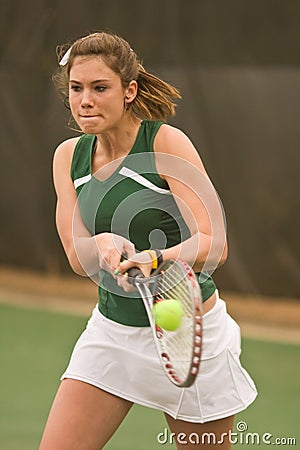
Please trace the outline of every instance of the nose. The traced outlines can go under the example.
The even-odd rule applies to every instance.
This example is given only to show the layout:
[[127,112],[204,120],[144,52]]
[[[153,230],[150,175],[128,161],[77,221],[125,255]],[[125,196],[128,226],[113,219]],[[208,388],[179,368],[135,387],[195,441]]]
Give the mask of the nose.
[[93,101],[93,97],[91,91],[87,89],[86,89],[84,90],[83,91],[81,101],[81,105],[83,108],[92,107],[94,102]]

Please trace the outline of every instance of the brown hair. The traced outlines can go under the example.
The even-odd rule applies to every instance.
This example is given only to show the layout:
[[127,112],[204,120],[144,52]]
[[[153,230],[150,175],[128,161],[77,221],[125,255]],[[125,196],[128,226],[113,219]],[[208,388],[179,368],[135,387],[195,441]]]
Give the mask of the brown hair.
[[123,87],[126,88],[131,80],[136,80],[138,84],[138,88],[137,97],[128,105],[132,113],[141,119],[160,120],[166,120],[168,116],[175,115],[176,100],[181,98],[179,91],[171,85],[145,70],[136,54],[130,47],[127,41],[117,35],[106,32],[97,32],[76,40],[73,44],[62,45],[57,48],[57,55],[60,62],[67,49],[70,49],[69,57],[65,65],[59,67],[53,77],[53,81],[59,93],[65,101],[68,97],[68,83],[70,70],[75,58],[79,56],[99,55],[111,69],[120,76]]

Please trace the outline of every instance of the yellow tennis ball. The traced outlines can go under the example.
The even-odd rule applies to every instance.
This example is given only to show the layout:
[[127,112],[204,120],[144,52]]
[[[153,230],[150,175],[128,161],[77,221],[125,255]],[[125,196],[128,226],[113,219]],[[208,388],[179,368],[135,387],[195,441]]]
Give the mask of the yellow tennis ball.
[[153,310],[154,318],[156,325],[168,331],[174,331],[180,327],[183,315],[183,312],[181,304],[178,300],[172,299],[159,301],[154,304]]

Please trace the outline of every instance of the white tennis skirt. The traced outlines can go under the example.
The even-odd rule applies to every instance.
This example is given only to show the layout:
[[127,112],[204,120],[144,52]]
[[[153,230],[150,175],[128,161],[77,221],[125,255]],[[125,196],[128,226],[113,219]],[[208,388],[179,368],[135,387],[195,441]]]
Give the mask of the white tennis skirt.
[[240,328],[227,312],[225,302],[217,296],[216,306],[203,316],[203,350],[200,367],[200,371],[194,384],[188,388],[179,388],[172,384],[164,374],[153,339],[150,327],[132,327],[119,324],[104,317],[96,306],[85,330],[75,345],[68,367],[61,379],[69,378],[83,381],[135,403],[157,409],[165,412],[174,418],[197,423],[202,423],[230,416],[243,410],[254,401],[257,393],[254,383],[246,371],[241,365],[239,358],[241,350],[240,339]]

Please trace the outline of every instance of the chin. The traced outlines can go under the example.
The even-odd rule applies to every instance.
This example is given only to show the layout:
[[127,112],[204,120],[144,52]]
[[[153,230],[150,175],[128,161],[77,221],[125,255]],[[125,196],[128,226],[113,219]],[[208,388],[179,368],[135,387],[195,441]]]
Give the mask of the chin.
[[88,134],[98,134],[100,131],[99,126],[94,125],[90,124],[83,124],[79,122],[78,124],[83,133]]
[[98,134],[98,130],[94,127],[88,127],[82,126],[84,127],[80,127],[83,132],[83,133],[88,134]]
[[98,134],[104,131],[105,131],[106,127],[103,123],[101,124],[100,125],[99,120],[88,120],[90,121],[83,120],[79,120],[78,123],[79,126],[84,133],[89,134]]

